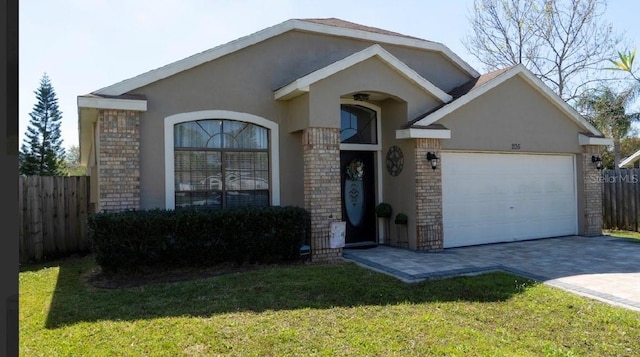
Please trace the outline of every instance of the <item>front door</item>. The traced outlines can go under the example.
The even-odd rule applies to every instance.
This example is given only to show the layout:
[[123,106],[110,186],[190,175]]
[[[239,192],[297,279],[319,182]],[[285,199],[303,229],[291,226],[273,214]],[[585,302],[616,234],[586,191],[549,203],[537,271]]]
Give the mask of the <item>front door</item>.
[[341,196],[343,221],[346,221],[346,229],[345,246],[350,247],[372,245],[376,244],[375,188],[375,177],[376,169],[374,163],[375,152],[370,151],[341,151],[340,155],[341,161]]

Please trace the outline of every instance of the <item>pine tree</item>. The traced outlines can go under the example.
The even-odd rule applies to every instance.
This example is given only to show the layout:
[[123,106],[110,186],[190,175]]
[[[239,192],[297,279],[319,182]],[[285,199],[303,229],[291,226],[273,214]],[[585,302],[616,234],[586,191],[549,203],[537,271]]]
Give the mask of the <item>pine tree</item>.
[[25,140],[22,145],[19,155],[19,171],[21,175],[55,176],[64,174],[65,159],[65,151],[63,147],[60,129],[62,114],[59,109],[56,94],[49,78],[45,72],[41,80],[39,88],[35,91],[37,103],[30,114],[31,118],[27,130]]

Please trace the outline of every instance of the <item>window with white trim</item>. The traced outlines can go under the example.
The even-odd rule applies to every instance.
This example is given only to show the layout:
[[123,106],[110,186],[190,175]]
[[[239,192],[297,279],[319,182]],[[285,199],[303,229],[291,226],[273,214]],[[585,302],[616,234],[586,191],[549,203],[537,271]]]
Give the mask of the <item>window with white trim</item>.
[[194,206],[212,208],[218,208],[245,206],[268,206],[270,201],[269,148],[268,129],[254,124],[233,120],[206,119],[179,123],[174,125],[174,151],[175,209]]
[[361,105],[341,104],[341,126],[340,135],[341,143],[350,144],[378,144],[377,131],[377,112],[370,108]]

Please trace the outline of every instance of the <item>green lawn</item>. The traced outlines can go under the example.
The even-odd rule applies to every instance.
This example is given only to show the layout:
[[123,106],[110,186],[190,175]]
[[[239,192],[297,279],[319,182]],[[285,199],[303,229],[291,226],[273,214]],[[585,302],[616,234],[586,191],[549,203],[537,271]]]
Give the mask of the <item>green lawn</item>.
[[417,355],[497,355],[565,356],[586,355],[606,356],[621,355],[636,356],[640,354],[640,313],[627,310],[577,296],[509,274],[499,273],[407,284],[390,277],[361,268],[354,264],[306,265],[262,269],[184,282],[160,284],[117,290],[98,289],[85,284],[83,275],[96,266],[90,257],[61,260],[48,266],[24,266],[20,275],[20,351],[23,356],[157,356],[220,355],[255,356],[360,355],[364,356]]
[[624,238],[628,238],[640,243],[640,233],[638,232],[628,231],[610,230],[606,230],[603,232],[606,236],[607,235]]

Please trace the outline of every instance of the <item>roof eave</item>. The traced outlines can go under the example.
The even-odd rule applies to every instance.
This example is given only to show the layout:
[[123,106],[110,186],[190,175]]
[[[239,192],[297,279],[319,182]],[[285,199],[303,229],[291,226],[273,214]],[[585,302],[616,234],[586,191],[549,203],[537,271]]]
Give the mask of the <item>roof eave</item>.
[[437,129],[415,128],[408,128],[406,129],[400,129],[396,130],[396,139],[410,139],[421,138],[444,139],[451,139],[451,129]]
[[279,24],[191,56],[106,87],[97,90],[92,93],[107,95],[120,95],[202,64],[292,30],[296,30],[358,39],[410,47],[439,52],[451,60],[454,65],[472,77],[478,77],[479,73],[447,47],[440,43],[412,38],[376,33],[321,24],[295,19],[291,19]]
[[88,163],[92,140],[93,132],[93,128],[92,124],[97,120],[99,110],[120,110],[143,111],[147,111],[147,100],[144,98],[135,99],[131,98],[103,97],[90,94],[77,97],[78,123],[78,128],[80,155],[80,164],[86,167]]
[[634,162],[637,161],[640,156],[640,150],[638,150],[630,156],[626,158],[620,162],[618,167],[621,168],[623,168],[629,165],[633,165]]
[[78,107],[78,139],[80,154],[79,162],[81,166],[86,167],[88,166],[90,152],[93,139],[92,140],[93,132],[93,123],[97,121],[98,110],[93,108],[84,108]]
[[78,96],[77,102],[78,108],[112,109],[117,110],[147,111],[147,99],[128,99],[110,98],[106,98],[95,96]]
[[585,145],[608,146],[609,146],[613,145],[613,139],[600,136],[590,136],[580,133],[579,132],[578,137],[579,145],[583,146]]
[[416,72],[383,48],[377,44],[373,45],[322,68],[302,77],[275,91],[274,95],[274,99],[279,100],[287,100],[301,94],[309,91],[312,84],[329,77],[339,72],[371,58],[376,57],[408,80],[417,85],[434,97],[444,103],[451,101],[452,97]]
[[558,108],[581,128],[598,137],[603,137],[602,133],[587,121],[573,108],[563,100],[538,78],[534,75],[521,64],[519,64],[483,84],[457,99],[449,104],[417,121],[414,125],[427,126],[432,124],[465,105],[476,99],[516,75],[521,77],[540,93],[552,102]]

